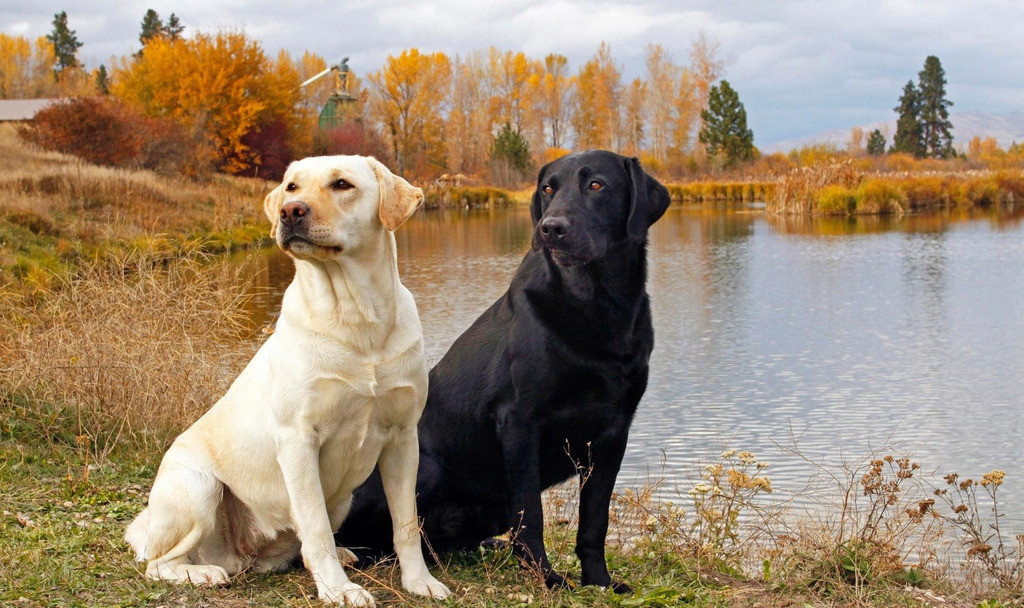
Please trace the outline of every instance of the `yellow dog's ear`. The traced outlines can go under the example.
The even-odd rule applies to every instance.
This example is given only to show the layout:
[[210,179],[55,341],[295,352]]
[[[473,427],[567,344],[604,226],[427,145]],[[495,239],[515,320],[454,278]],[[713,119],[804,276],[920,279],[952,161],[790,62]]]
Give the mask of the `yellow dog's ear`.
[[412,215],[425,199],[421,189],[410,184],[404,179],[395,175],[384,165],[371,156],[367,160],[378,181],[380,195],[378,214],[380,221],[388,230],[393,231]]
[[272,239],[276,238],[276,234],[280,216],[280,210],[283,204],[284,198],[284,184],[280,184],[265,197],[264,204],[264,210],[271,223],[270,235]]

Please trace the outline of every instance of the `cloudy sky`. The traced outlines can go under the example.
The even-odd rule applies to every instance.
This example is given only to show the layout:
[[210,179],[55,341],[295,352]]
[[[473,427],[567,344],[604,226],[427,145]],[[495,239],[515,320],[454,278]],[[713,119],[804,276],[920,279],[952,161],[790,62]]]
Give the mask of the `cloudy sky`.
[[894,119],[893,110],[905,81],[916,78],[928,54],[939,56],[947,76],[947,97],[954,102],[954,111],[1024,112],[1024,3],[1019,0],[827,0],[776,2],[761,0],[619,1],[549,0],[441,0],[419,1],[377,0],[293,0],[289,1],[191,0],[154,2],[77,0],[45,1],[0,0],[0,32],[33,38],[50,33],[54,14],[64,10],[81,43],[79,58],[90,68],[137,50],[141,18],[152,7],[165,19],[175,12],[188,32],[240,28],[259,41],[270,55],[283,48],[296,56],[309,49],[333,63],[347,55],[350,67],[361,76],[379,69],[385,57],[411,47],[453,55],[494,46],[502,50],[520,50],[538,59],[551,52],[567,55],[574,70],[606,40],[627,79],[643,75],[644,48],[649,42],[664,45],[677,63],[687,63],[691,44],[701,31],[721,42],[721,54],[728,62],[724,75],[744,102],[757,146],[765,146],[822,132]]

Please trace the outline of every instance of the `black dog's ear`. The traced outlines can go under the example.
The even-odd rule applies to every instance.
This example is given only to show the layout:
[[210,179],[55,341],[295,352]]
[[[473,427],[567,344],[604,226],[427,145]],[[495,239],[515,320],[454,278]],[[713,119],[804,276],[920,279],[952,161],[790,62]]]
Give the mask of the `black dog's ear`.
[[630,239],[636,242],[645,242],[647,231],[664,213],[672,201],[667,188],[646,173],[641,167],[638,159],[634,157],[626,160],[626,171],[629,176],[632,188],[630,213],[627,222],[627,233]]

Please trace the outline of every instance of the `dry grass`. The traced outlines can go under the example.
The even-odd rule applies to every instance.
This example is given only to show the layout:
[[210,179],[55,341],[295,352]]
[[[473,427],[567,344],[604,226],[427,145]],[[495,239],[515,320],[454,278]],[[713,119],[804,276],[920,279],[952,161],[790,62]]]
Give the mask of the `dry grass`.
[[20,140],[13,125],[0,125],[0,152],[6,160],[0,168],[0,284],[15,283],[32,288],[46,288],[52,279],[65,276],[79,265],[114,252],[122,253],[136,249],[160,251],[167,255],[179,255],[188,251],[222,251],[235,246],[246,246],[265,241],[267,230],[261,202],[272,185],[266,181],[216,175],[203,182],[174,179],[148,172],[96,166],[67,155],[43,151]]
[[867,173],[858,163],[848,159],[843,161],[828,161],[816,165],[798,168],[783,176],[767,202],[766,208],[769,213],[796,215],[902,214],[906,212],[939,209],[987,207],[998,205],[1014,206],[1024,202],[1024,172],[1011,170],[995,172],[984,171],[906,172]]
[[673,202],[683,203],[740,202],[759,202],[764,201],[771,196],[776,184],[769,182],[743,181],[745,182],[694,182],[682,184],[666,184]]
[[0,416],[21,426],[21,433],[47,444],[68,444],[89,454],[92,460],[104,460],[116,448],[153,453],[217,400],[254,351],[243,308],[245,283],[229,266],[188,259],[166,262],[141,254],[91,263],[34,299],[8,291],[0,305],[0,334],[7,337],[0,346],[0,370],[5,380],[0,386]]

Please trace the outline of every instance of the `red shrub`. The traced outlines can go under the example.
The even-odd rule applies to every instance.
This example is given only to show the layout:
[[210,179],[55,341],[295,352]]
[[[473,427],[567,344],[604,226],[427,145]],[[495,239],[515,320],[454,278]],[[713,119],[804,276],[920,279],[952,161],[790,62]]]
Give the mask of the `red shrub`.
[[188,149],[188,139],[183,130],[177,123],[143,116],[115,98],[109,97],[82,97],[62,100],[41,110],[29,124],[19,130],[23,138],[46,149],[74,155],[96,164],[124,167],[137,167],[167,171],[174,171],[179,168]]

